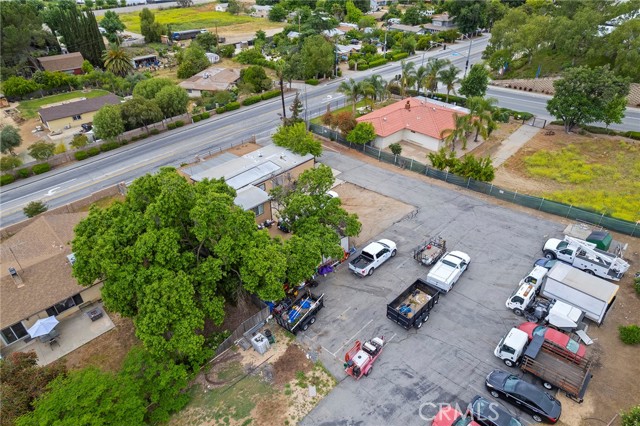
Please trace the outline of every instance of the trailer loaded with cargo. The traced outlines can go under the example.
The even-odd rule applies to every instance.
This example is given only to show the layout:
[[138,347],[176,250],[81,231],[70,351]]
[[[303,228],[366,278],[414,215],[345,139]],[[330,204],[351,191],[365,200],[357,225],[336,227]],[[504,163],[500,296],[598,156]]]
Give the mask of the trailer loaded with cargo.
[[309,326],[315,323],[317,313],[324,307],[324,294],[317,296],[307,289],[307,291],[303,292],[294,300],[287,298],[280,302],[273,310],[273,316],[278,324],[290,332],[294,334],[301,330],[303,331],[307,330]]
[[430,311],[438,302],[440,294],[439,290],[421,279],[418,279],[412,284],[396,298],[392,302],[387,305],[387,318],[395,322],[408,330],[412,327],[421,328],[423,323],[428,320]]

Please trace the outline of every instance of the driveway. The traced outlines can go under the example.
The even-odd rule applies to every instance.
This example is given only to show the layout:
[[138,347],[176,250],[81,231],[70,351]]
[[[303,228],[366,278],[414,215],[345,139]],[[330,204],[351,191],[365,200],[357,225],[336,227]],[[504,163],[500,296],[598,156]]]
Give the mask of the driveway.
[[[315,324],[298,338],[317,352],[329,371],[342,382],[302,421],[301,425],[401,425],[430,424],[429,417],[436,413],[438,404],[459,404],[464,407],[476,393],[491,398],[484,389],[484,377],[495,368],[507,369],[492,353],[500,337],[521,320],[504,307],[504,302],[520,280],[531,268],[545,236],[563,232],[561,225],[488,203],[457,189],[443,189],[413,177],[407,177],[340,154],[324,152],[321,161],[340,171],[340,179],[415,206],[415,212],[395,223],[374,239],[388,238],[398,243],[398,255],[379,268],[372,277],[358,278],[349,273],[345,263],[338,272],[323,279],[317,291],[325,293],[326,303]],[[470,267],[450,293],[442,296],[423,329],[406,331],[386,318],[386,305],[418,277],[425,276],[428,270],[412,259],[412,251],[426,236],[437,234],[446,239],[448,248],[467,252],[471,257]],[[383,334],[388,343],[370,376],[357,382],[343,373],[343,356],[356,339],[364,340]],[[519,414],[512,405],[502,404],[512,413]],[[532,422],[530,417],[523,413],[524,424]],[[363,190],[363,203],[367,200],[367,191]]]

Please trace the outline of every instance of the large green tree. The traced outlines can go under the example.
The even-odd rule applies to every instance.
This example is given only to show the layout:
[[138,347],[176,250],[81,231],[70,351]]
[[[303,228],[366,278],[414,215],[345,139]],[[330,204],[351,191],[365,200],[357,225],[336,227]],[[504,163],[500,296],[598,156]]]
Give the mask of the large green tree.
[[140,96],[150,100],[155,98],[156,94],[162,89],[167,86],[175,86],[175,83],[171,80],[167,78],[151,78],[140,82],[134,87],[133,94],[135,96]]
[[486,93],[489,81],[489,73],[483,64],[474,64],[471,68],[467,76],[461,80],[460,85],[459,93],[466,97],[483,97]]
[[109,10],[105,12],[103,19],[100,21],[100,25],[107,32],[107,36],[111,42],[117,42],[117,33],[122,31],[126,28],[120,19],[117,13]]
[[17,418],[31,411],[35,400],[46,392],[46,385],[67,370],[62,362],[57,362],[44,366],[38,366],[35,352],[15,352],[0,360],[0,426],[14,426]]
[[143,425],[145,410],[142,399],[138,397],[136,388],[132,382],[118,380],[115,375],[103,372],[94,367],[70,372],[67,376],[60,376],[50,383],[46,391],[34,404],[35,410],[19,418],[16,423],[17,426],[59,425],[74,425],[101,426],[106,424],[126,426]]
[[166,27],[159,23],[155,21],[155,16],[152,11],[147,8],[143,8],[143,10],[139,13],[140,21],[141,33],[144,37],[147,43],[156,42],[161,42],[161,35],[166,32]]
[[554,82],[555,93],[553,98],[547,102],[547,110],[555,117],[563,121],[565,132],[570,132],[576,125],[587,124],[599,121],[605,121],[609,123],[620,123],[624,115],[624,107],[629,90],[629,81],[617,76],[610,70],[608,66],[591,68],[583,66],[566,70],[562,78]]
[[134,181],[124,202],[116,203],[105,209],[93,207],[88,217],[77,226],[72,246],[77,259],[73,267],[73,274],[82,285],[91,285],[97,279],[104,279],[102,297],[108,309],[133,318],[137,335],[152,354],[198,365],[210,354],[202,334],[205,317],[220,325],[224,318],[225,300],[233,300],[242,288],[256,294],[264,300],[280,300],[284,295],[282,284],[286,278],[287,262],[280,244],[270,239],[266,231],[257,231],[254,214],[234,205],[235,191],[221,181],[206,181],[190,184],[172,168],[162,168],[158,174],[144,176]]
[[272,137],[275,144],[279,146],[284,147],[299,155],[304,155],[311,154],[315,156],[320,156],[322,152],[322,146],[320,141],[315,138],[311,132],[307,131],[305,123],[299,122],[289,126],[285,125],[280,126],[277,131]]
[[640,82],[640,19],[629,19],[619,26],[607,37],[603,47],[606,56],[613,60],[613,70],[620,75],[628,77],[635,82]]
[[481,28],[485,28],[487,25],[487,0],[447,0],[445,6],[454,20],[461,34],[467,34],[472,33]]
[[95,115],[93,121],[93,129],[96,139],[107,139],[116,138],[125,131],[124,123],[122,117],[120,105],[105,105],[98,110]]
[[190,77],[207,68],[211,64],[207,58],[204,49],[196,43],[192,43],[189,47],[180,52],[178,56],[178,62],[179,64],[177,72],[178,78],[185,79]]
[[42,140],[32,144],[28,149],[28,152],[30,156],[37,160],[46,160],[54,155],[55,145],[54,143],[48,143]]
[[355,81],[352,77],[349,80],[341,82],[337,90],[338,92],[343,94],[351,101],[352,107],[352,111],[355,115],[356,109],[356,105],[359,100],[364,94],[364,87],[363,82]]
[[354,128],[347,136],[347,140],[352,143],[360,145],[364,145],[374,140],[377,137],[374,126],[368,122],[359,122]]
[[120,109],[125,126],[129,130],[141,127],[145,127],[148,132],[148,125],[161,121],[164,115],[156,102],[140,97],[135,97],[120,106]]
[[15,155],[14,150],[16,148],[22,143],[22,138],[18,131],[15,127],[10,125],[5,125],[0,132],[0,150],[3,154],[8,153]]
[[302,45],[301,52],[301,58],[303,66],[304,78],[309,78],[332,75],[333,71],[335,58],[334,45],[326,40],[322,35],[314,35],[305,38]]
[[241,81],[251,93],[260,93],[263,91],[271,89],[273,83],[271,79],[267,77],[266,73],[263,67],[256,65],[252,65],[247,68],[241,69],[240,76]]
[[187,108],[189,101],[189,97],[185,89],[174,85],[163,87],[155,96],[154,100],[162,112],[163,116],[167,118],[173,117],[187,112]]

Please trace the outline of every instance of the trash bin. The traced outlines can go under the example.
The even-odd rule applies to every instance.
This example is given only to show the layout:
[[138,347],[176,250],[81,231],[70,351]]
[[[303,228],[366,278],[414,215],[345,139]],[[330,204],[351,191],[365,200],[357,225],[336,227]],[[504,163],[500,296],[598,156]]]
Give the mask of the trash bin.
[[275,339],[272,333],[269,329],[265,329],[264,334],[270,344],[274,344],[275,343]]

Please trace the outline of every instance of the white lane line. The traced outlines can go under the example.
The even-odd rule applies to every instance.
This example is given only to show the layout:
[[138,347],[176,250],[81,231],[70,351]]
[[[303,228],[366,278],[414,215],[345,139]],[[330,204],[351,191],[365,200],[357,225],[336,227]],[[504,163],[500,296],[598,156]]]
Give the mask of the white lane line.
[[337,318],[338,318],[342,317],[345,313],[351,309],[350,305],[349,307],[346,308]]
[[341,350],[359,334],[368,326],[370,325],[373,320],[371,319],[359,330],[341,346],[333,353],[331,354],[335,357],[337,353]]

